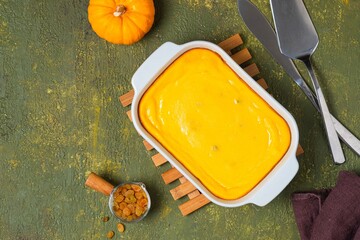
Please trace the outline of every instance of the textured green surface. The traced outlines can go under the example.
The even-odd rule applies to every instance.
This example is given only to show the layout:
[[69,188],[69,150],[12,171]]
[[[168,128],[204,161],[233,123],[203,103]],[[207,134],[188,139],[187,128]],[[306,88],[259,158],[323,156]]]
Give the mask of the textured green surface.
[[[344,146],[347,162],[341,166],[335,166],[330,156],[320,118],[306,98],[245,27],[237,13],[236,0],[156,0],[156,21],[150,33],[138,43],[131,46],[113,45],[97,37],[87,21],[87,1],[71,0],[56,1],[36,0],[0,0],[0,239],[104,239],[107,231],[115,230],[116,238],[133,239],[299,239],[290,201],[290,194],[295,191],[334,186],[338,172],[345,169],[360,172],[360,157]],[[227,209],[211,204],[187,217],[182,217],[177,207],[180,201],[173,201],[169,193],[171,186],[165,186],[160,176],[161,170],[155,168],[150,160],[151,154],[144,149],[141,139],[132,126],[125,113],[130,108],[121,108],[117,97],[131,89],[130,79],[132,75],[149,54],[166,41],[171,41],[179,44],[198,39],[218,42],[239,31],[270,87],[269,91],[293,114],[298,123],[300,131],[300,141],[306,153],[299,158],[300,171],[288,187],[277,198],[264,208],[249,205],[233,209]],[[339,0],[317,1],[305,0],[318,31],[321,42],[314,56],[316,71],[333,114],[360,138],[360,81],[360,48],[359,44],[360,0],[343,1]],[[84,183],[88,171],[95,171],[116,184],[122,181],[139,180],[147,184],[153,200],[153,207],[148,217],[139,224],[127,224],[125,233],[121,235],[116,232],[115,218],[104,224],[100,218],[109,214],[106,197],[85,188]],[[270,11],[267,0],[253,0],[270,19]]]

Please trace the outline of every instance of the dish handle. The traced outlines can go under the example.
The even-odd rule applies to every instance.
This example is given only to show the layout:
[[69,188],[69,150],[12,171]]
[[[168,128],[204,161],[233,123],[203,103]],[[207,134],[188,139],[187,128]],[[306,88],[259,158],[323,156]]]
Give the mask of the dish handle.
[[253,199],[249,201],[259,206],[265,206],[277,196],[289,183],[294,177],[299,169],[299,165],[295,155],[286,161],[274,174],[267,179],[254,195]]
[[132,78],[132,85],[136,93],[138,93],[144,89],[150,83],[151,83],[154,78],[165,69],[173,60],[177,58],[177,54],[181,48],[180,46],[175,44],[171,42],[167,42],[163,44],[148,57],[138,69],[134,74]]

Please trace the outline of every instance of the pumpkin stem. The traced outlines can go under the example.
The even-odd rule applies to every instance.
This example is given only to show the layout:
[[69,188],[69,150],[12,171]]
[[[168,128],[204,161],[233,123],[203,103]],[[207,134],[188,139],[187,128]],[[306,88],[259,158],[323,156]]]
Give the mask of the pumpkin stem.
[[126,12],[126,9],[124,5],[119,5],[116,7],[116,11],[112,14],[116,17],[119,17],[120,16]]

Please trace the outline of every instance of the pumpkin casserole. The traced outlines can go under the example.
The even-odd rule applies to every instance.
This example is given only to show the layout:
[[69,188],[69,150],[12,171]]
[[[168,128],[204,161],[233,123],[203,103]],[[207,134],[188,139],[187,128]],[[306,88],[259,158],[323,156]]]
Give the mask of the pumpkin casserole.
[[139,116],[141,123],[151,136],[155,139],[169,152],[211,192],[219,198],[230,200],[237,199],[245,195],[255,187],[274,167],[282,158],[289,148],[291,137],[289,127],[284,119],[265,101],[257,94],[227,65],[218,54],[206,49],[199,48],[186,51],[172,63],[153,83],[146,91],[139,102]]

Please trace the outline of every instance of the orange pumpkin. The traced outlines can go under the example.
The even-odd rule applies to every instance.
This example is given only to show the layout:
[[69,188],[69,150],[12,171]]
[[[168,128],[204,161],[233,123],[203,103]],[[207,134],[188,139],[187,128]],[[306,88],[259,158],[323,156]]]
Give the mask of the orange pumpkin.
[[154,21],[155,10],[153,0],[90,0],[88,11],[88,18],[91,25],[96,34],[108,41],[117,44],[123,44],[130,45],[142,39],[146,33],[150,30]]

